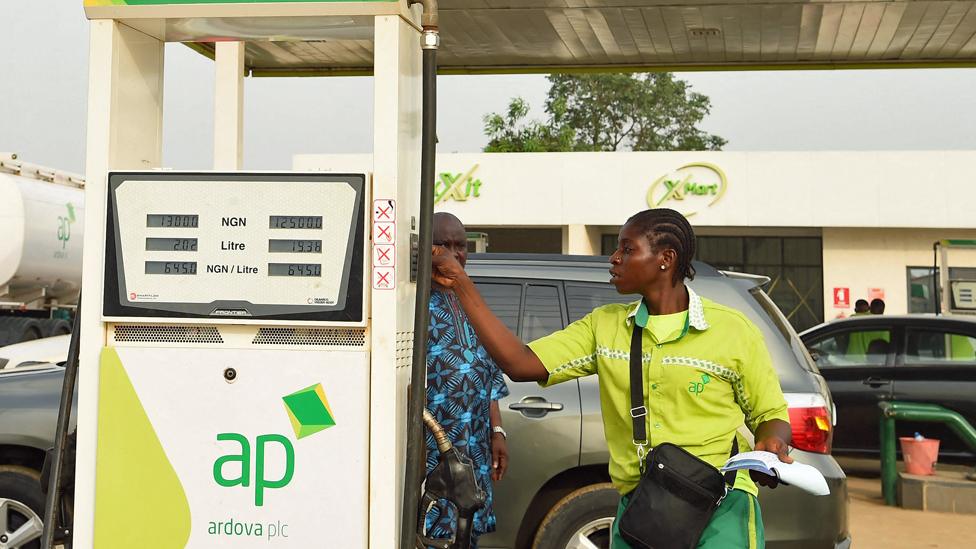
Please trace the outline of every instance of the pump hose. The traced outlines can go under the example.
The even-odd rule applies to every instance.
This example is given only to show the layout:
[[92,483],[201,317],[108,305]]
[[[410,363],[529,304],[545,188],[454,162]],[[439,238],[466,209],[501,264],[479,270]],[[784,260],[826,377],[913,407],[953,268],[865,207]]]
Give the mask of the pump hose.
[[59,517],[62,489],[62,470],[65,458],[73,397],[78,373],[81,329],[82,297],[79,293],[69,344],[67,359],[65,363],[53,451],[51,458],[50,474],[45,503],[42,535],[40,548],[51,549],[58,534],[58,525],[67,522],[68,518],[63,511]]
[[420,198],[416,296],[414,324],[413,355],[410,386],[406,413],[407,429],[403,497],[399,545],[400,549],[411,549],[415,546],[417,534],[417,518],[420,512],[420,491],[425,475],[425,443],[421,419],[426,403],[426,353],[431,275],[432,228],[436,145],[436,79],[437,67],[436,54],[439,43],[436,0],[409,0],[411,5],[418,3],[423,5],[422,62],[422,105]]
[[444,453],[448,452],[453,447],[442,427],[428,410],[424,408],[423,415],[423,419],[424,423],[434,436],[439,452]]

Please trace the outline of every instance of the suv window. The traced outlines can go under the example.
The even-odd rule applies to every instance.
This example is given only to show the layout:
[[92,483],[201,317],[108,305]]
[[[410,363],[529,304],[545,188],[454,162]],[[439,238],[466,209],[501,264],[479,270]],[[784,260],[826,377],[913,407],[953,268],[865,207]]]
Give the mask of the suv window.
[[477,289],[488,306],[501,321],[514,333],[518,333],[518,325],[522,288],[521,284],[484,282],[476,280]]
[[607,284],[566,283],[565,288],[567,300],[569,322],[574,322],[588,314],[594,309],[601,306],[614,303],[630,303],[639,298],[633,295],[623,295],[618,293],[615,288]]
[[904,358],[904,364],[976,363],[976,338],[964,334],[932,330],[920,330],[908,328],[906,332],[906,350]]
[[526,285],[525,298],[525,306],[522,321],[522,340],[528,342],[543,337],[563,328],[563,321],[558,288],[550,285],[530,285]]
[[891,351],[891,338],[890,331],[886,329],[873,329],[871,330],[851,330],[833,334],[810,344],[808,347],[815,358],[819,367],[885,365],[888,355]]

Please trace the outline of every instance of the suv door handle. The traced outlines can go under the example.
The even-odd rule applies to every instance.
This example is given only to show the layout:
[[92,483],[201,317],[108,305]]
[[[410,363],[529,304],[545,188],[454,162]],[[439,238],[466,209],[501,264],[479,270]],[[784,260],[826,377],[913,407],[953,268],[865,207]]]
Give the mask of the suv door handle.
[[519,402],[521,403],[514,403],[509,405],[509,408],[513,410],[534,410],[557,411],[561,411],[564,407],[562,403],[539,402],[531,402],[525,403]]
[[882,386],[891,384],[891,380],[882,379],[872,376],[862,381],[862,384],[867,385],[873,388],[878,388]]
[[533,418],[539,418],[544,416],[553,411],[560,411],[564,409],[563,403],[548,402],[545,398],[539,397],[524,397],[520,402],[509,404],[508,408],[512,410],[519,411],[523,416]]

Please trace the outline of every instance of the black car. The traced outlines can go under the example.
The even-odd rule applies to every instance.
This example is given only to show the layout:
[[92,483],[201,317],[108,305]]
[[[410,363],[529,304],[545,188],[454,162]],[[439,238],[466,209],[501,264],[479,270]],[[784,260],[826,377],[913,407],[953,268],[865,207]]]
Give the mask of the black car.
[[[827,323],[799,334],[828,384],[836,406],[837,422],[833,440],[834,453],[876,455],[879,451],[879,401],[894,400],[937,404],[958,412],[976,426],[976,318],[953,316],[911,315],[898,316],[864,315]],[[940,439],[940,457],[971,459],[975,456],[962,440],[941,424],[896,422],[897,436],[912,436],[916,431],[926,437]]]

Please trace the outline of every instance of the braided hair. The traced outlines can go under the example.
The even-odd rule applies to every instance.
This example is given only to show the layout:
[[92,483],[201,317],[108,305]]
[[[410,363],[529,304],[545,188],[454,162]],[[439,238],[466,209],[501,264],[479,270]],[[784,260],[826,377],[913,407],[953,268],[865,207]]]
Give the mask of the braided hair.
[[686,218],[677,211],[666,208],[656,208],[642,211],[630,217],[627,221],[627,225],[632,225],[639,230],[647,237],[652,249],[656,251],[665,248],[673,249],[677,256],[676,267],[673,273],[673,283],[677,284],[686,278],[692,280],[695,275],[695,270],[691,263],[696,253],[696,243],[694,231]]

